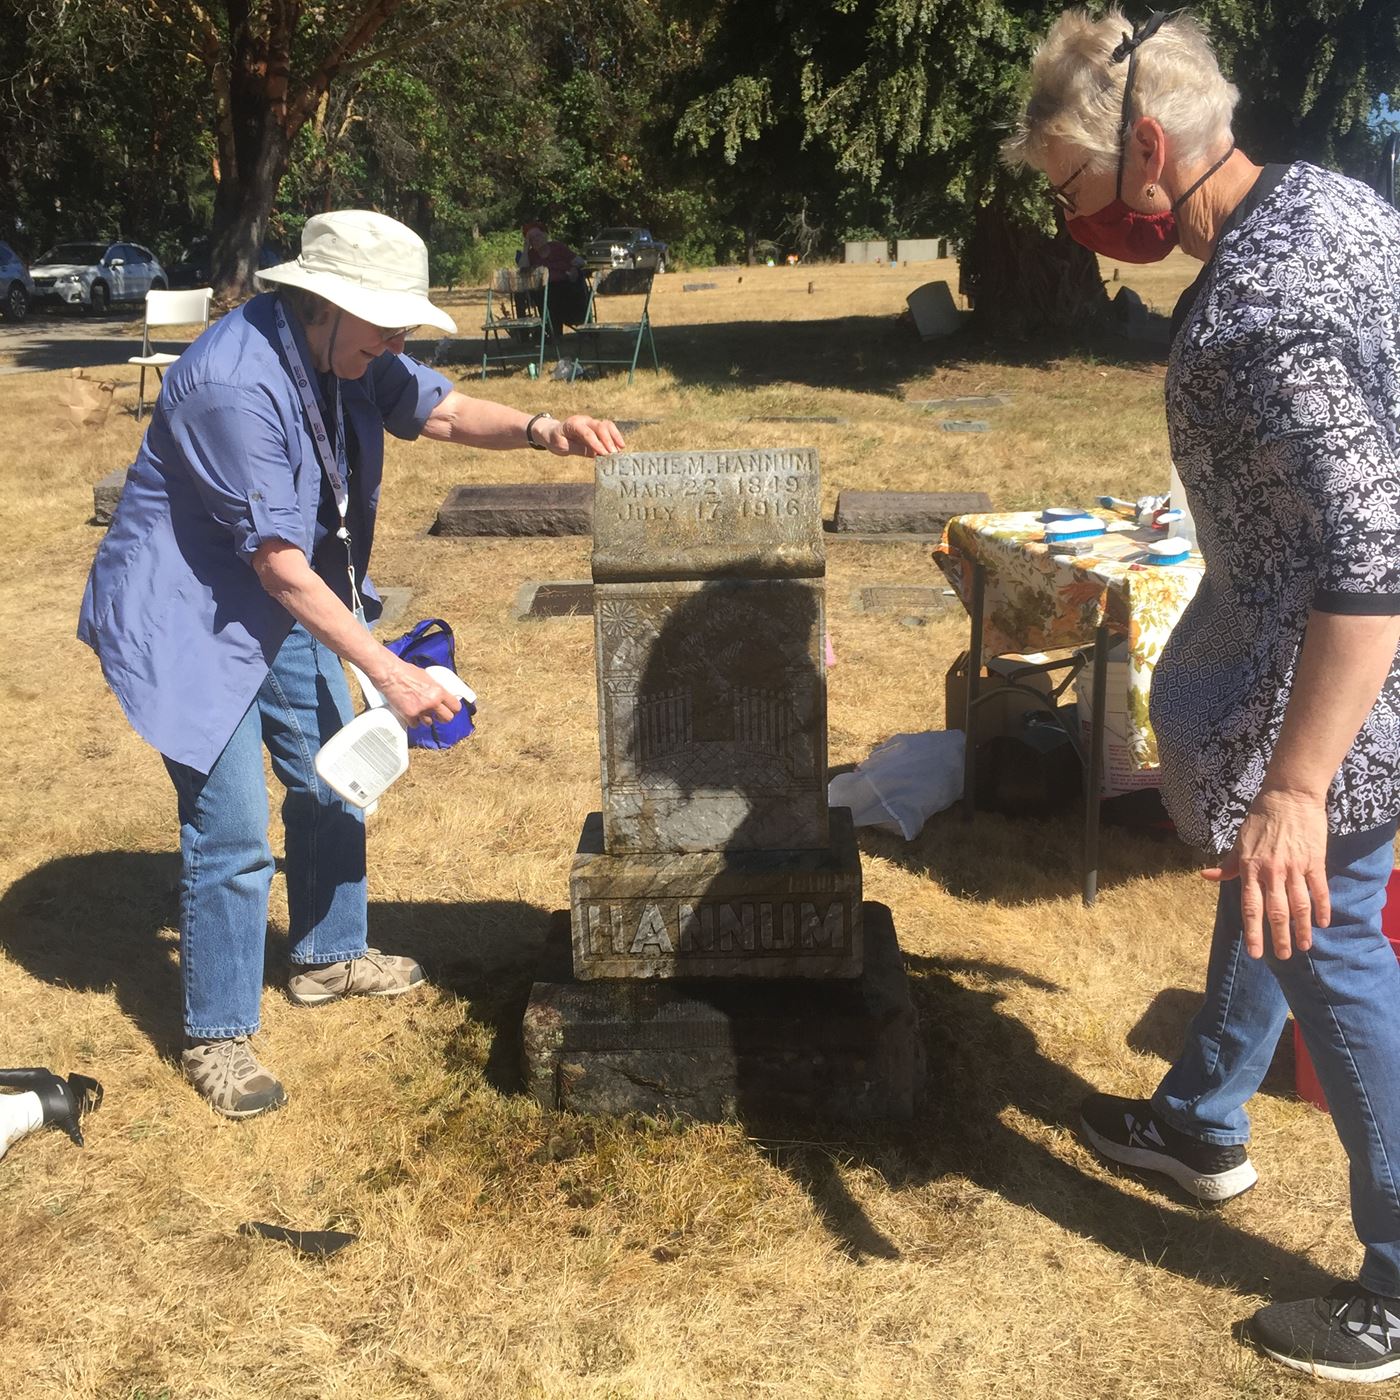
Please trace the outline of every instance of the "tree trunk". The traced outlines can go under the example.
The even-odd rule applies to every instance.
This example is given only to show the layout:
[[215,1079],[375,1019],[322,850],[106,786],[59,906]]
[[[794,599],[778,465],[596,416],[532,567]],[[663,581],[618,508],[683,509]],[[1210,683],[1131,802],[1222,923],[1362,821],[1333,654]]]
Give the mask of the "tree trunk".
[[289,144],[277,124],[269,122],[264,129],[262,147],[240,181],[221,180],[216,194],[211,276],[217,299],[224,304],[233,304],[257,290],[254,279],[277,191],[288,166],[290,155]]
[[1048,333],[1081,335],[1100,326],[1108,312],[1108,299],[1094,254],[1070,238],[1057,215],[1057,231],[1053,238],[1010,217],[999,199],[978,209],[971,238],[963,251],[960,267],[960,286],[973,308],[973,330],[997,338],[1021,340]]
[[751,266],[756,265],[758,260],[756,247],[757,239],[755,227],[748,226],[744,228],[745,257],[746,265]]

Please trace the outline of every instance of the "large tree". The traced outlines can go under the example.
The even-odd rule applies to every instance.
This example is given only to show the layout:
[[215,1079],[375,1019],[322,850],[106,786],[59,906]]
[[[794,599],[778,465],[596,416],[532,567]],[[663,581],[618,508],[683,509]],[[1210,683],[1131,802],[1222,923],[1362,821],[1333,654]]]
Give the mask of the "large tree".
[[[207,130],[213,179],[213,277],[217,291],[232,298],[249,290],[275,199],[300,130],[320,112],[328,95],[359,71],[434,38],[446,37],[458,13],[454,0],[207,0],[35,0],[27,15],[30,46],[25,68],[10,90],[21,104],[58,75],[84,88],[84,109],[102,104],[105,90],[122,68],[147,76],[143,101],[190,128]],[[173,54],[183,72],[175,90],[151,69],[149,56],[157,51]],[[486,0],[475,11],[492,9]]]
[[[678,139],[723,160],[749,186],[761,186],[765,172],[774,195],[793,189],[784,177],[797,151],[828,170],[822,185],[829,209],[853,211],[861,203],[889,211],[891,222],[903,224],[917,212],[944,227],[919,231],[959,234],[966,249],[964,283],[982,329],[1015,335],[1082,324],[1100,314],[1107,302],[1092,257],[1053,226],[1032,182],[999,166],[996,147],[1011,117],[1034,38],[1058,7],[1038,0],[840,0],[815,5],[804,0],[724,0],[713,9],[716,32],[696,72],[697,91],[679,124]],[[1036,275],[1036,265],[1054,265],[1055,276]]]
[[[1034,43],[1064,6],[1057,0],[724,0],[710,8],[714,35],[694,69],[697,87],[679,127],[678,139],[742,176],[742,186],[784,191],[793,148],[823,153],[835,178],[860,185],[892,211],[916,208],[922,190],[926,217],[947,210],[964,238],[963,279],[982,329],[1017,336],[1086,326],[1107,306],[1094,260],[1053,220],[1040,181],[1001,167],[996,148],[1015,116]],[[1366,174],[1376,141],[1367,120],[1377,94],[1400,86],[1400,6],[1393,0],[1203,0],[1199,7],[1218,38],[1222,61],[1244,91],[1239,126],[1244,148],[1266,159],[1310,158]]]

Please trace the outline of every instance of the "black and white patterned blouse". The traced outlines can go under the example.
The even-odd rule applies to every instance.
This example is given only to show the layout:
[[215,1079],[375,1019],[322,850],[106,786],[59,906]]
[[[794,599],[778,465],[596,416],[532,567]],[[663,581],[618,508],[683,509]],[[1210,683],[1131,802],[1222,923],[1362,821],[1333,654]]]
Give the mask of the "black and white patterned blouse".
[[[1224,228],[1213,257],[1178,307],[1166,386],[1170,445],[1187,493],[1206,565],[1204,582],[1174,630],[1155,672],[1150,711],[1161,758],[1164,800],[1184,840],[1217,854],[1228,851],[1262,782],[1282,723],[1309,612],[1400,614],[1400,216],[1361,184],[1306,164],[1268,167]],[[1400,813],[1400,665],[1393,665],[1384,689],[1334,780],[1327,800],[1330,831],[1340,834],[1370,830]]]

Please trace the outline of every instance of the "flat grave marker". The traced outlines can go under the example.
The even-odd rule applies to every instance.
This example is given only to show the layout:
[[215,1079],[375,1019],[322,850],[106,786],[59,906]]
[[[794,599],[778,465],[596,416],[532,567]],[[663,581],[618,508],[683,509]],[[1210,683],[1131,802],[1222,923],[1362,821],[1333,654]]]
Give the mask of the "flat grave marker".
[[987,408],[1007,406],[1011,401],[1010,395],[1002,394],[974,395],[927,399],[911,399],[906,401],[910,404],[928,411],[955,409]]
[[932,585],[898,584],[863,585],[854,592],[853,605],[856,611],[867,613],[885,613],[926,616],[948,611],[950,602],[943,587]]
[[464,485],[453,488],[439,509],[432,534],[448,536],[476,536],[547,537],[585,535],[592,529],[593,484],[585,482],[537,482],[499,485]]
[[949,519],[957,515],[991,511],[991,499],[983,492],[936,492],[842,491],[838,497],[834,528],[837,533],[885,534],[890,533],[940,535]]
[[592,616],[593,608],[593,585],[591,581],[546,581],[527,580],[520,586],[510,615],[518,621]]

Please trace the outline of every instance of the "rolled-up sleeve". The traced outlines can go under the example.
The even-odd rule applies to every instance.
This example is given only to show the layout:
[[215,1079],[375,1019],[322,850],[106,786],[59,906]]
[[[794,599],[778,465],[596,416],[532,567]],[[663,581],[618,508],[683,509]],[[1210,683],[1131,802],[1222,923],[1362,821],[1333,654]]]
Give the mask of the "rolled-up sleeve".
[[1244,381],[1263,459],[1273,458],[1277,478],[1296,489],[1298,506],[1314,532],[1320,553],[1313,607],[1324,612],[1400,615],[1400,463],[1395,446],[1369,404],[1351,364],[1357,344],[1338,326],[1290,326],[1286,315],[1259,337]]
[[288,434],[270,397],[259,389],[207,382],[198,386],[171,408],[168,429],[193,486],[211,518],[232,536],[238,554],[248,561],[267,540],[284,540],[309,551],[310,542],[298,500]]
[[453,388],[451,381],[408,356],[386,353],[375,359],[368,372],[371,395],[383,417],[385,430],[397,438],[411,440],[419,436],[427,419]]

